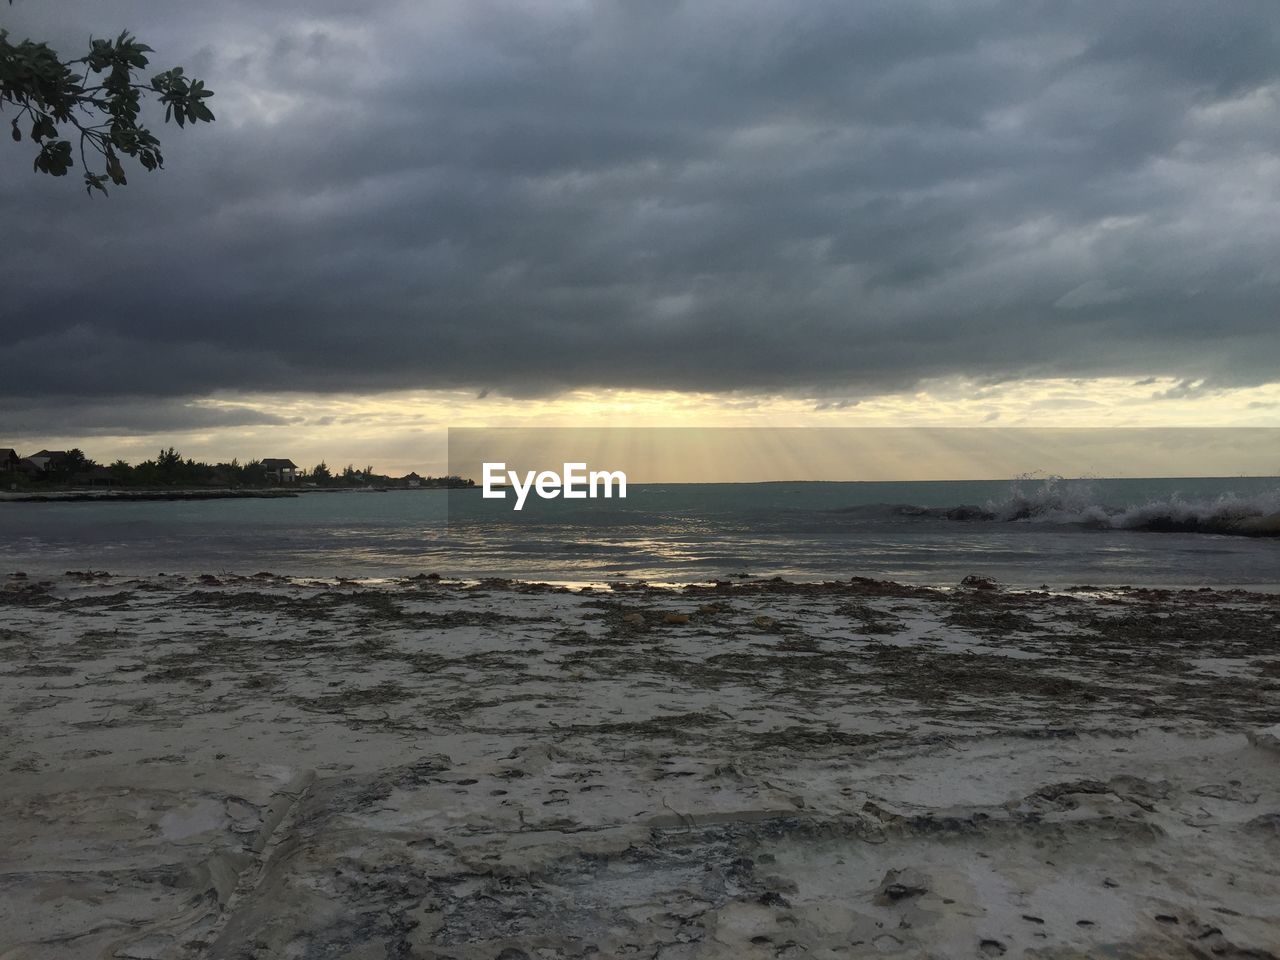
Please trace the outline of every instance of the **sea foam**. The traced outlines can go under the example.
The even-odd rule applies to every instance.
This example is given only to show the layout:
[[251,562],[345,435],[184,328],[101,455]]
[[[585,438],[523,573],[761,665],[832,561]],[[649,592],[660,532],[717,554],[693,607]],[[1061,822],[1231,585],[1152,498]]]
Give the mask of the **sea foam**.
[[1245,496],[1229,492],[1210,499],[1184,498],[1177,494],[1132,505],[1116,505],[1103,502],[1094,481],[1088,479],[1072,480],[1052,476],[1034,481],[1023,477],[1013,483],[1009,498],[998,502],[988,502],[986,511],[992,520],[1076,525],[1106,529],[1197,532],[1265,536],[1280,536],[1280,488]]

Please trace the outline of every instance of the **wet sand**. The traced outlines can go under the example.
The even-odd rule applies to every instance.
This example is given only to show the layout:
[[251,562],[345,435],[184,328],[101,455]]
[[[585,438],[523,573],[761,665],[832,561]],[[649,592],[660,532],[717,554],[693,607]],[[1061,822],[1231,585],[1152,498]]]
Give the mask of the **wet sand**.
[[267,575],[245,578],[6,577],[0,590],[0,958],[480,958],[1069,957],[1256,958],[1280,955],[1280,757],[1274,737],[1247,735],[1280,722],[1280,597],[1232,592],[1094,591],[1011,593],[982,582],[940,591],[866,580],[811,585],[748,581],[703,588],[574,590],[504,582],[457,584],[424,578],[385,584],[299,582]]

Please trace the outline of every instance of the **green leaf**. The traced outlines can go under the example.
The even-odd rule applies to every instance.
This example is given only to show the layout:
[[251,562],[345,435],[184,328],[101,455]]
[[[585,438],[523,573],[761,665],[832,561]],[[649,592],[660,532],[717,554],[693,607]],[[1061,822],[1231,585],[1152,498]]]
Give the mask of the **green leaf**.
[[125,185],[127,181],[125,175],[123,168],[117,156],[110,154],[107,159],[106,168],[108,174],[115,185]]

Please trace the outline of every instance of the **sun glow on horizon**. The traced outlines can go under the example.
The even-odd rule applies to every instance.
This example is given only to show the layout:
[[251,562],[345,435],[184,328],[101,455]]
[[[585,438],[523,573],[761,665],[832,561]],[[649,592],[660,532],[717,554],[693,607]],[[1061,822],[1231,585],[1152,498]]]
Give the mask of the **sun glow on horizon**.
[[1095,378],[1026,380],[986,384],[963,380],[936,381],[909,392],[863,396],[832,394],[820,396],[632,390],[580,390],[533,398],[455,390],[400,391],[380,394],[228,394],[171,402],[180,414],[214,416],[226,425],[154,432],[113,427],[110,406],[101,407],[101,424],[75,433],[0,437],[18,447],[81,448],[100,463],[122,458],[133,462],[153,456],[162,447],[174,446],[185,456],[210,461],[284,456],[306,469],[324,460],[331,467],[372,465],[378,472],[440,474],[447,470],[446,438],[449,428],[618,427],[1083,427],[1280,427],[1280,384],[1243,388],[1223,388],[1172,379]]

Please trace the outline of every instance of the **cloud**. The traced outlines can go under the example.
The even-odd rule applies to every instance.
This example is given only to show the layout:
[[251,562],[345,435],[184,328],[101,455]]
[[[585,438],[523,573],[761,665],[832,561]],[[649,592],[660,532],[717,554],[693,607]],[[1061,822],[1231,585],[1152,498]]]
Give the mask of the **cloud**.
[[1163,390],[1151,393],[1151,400],[1181,400],[1210,395],[1222,389],[1204,380],[1184,379]]
[[220,391],[371,392],[438,387],[521,396],[600,387],[868,396],[940,377],[1167,377],[1240,386],[1274,381],[1280,365],[1280,160],[1280,12],[1271,0],[1222,5],[1146,0],[1123,4],[925,0],[761,5],[695,2],[311,2],[101,5],[19,3],[6,12],[11,33],[50,37],[68,51],[127,25],[158,50],[156,66],[184,61],[217,92],[213,127],[164,133],[167,169],[92,203],[70,184],[29,176],[26,144],[0,151],[7,254],[0,265],[0,395],[16,398],[196,397]]
[[58,436],[109,436],[116,437],[217,430],[232,427],[282,426],[302,422],[300,417],[279,415],[257,407],[234,403],[217,403],[181,398],[158,400],[154,398],[117,397],[106,403],[94,398],[57,397],[49,400],[14,401],[5,406],[3,428],[5,441],[27,438],[39,439],[52,433]]
[[843,398],[843,399],[820,400],[814,403],[813,410],[818,411],[841,410],[851,409],[859,405],[861,401],[854,399]]

